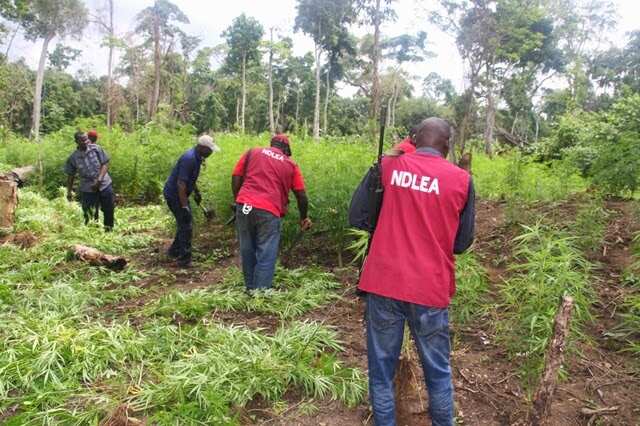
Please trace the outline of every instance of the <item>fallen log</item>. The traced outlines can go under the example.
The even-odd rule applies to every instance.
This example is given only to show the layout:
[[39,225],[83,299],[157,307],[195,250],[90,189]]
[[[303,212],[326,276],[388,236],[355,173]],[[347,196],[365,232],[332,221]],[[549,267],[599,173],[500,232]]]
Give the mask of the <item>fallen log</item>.
[[116,271],[121,271],[127,265],[127,261],[124,257],[105,254],[94,248],[78,244],[73,246],[73,253],[76,258],[82,261],[88,262],[90,264],[96,266],[103,266]]
[[7,173],[0,175],[0,228],[7,229],[12,228],[15,220],[15,212],[18,202],[18,193],[17,188],[21,186],[29,175],[36,169],[32,166],[25,166],[27,167],[16,168]]
[[563,362],[565,345],[569,331],[569,326],[573,303],[573,298],[569,296],[564,296],[555,318],[553,335],[548,347],[545,359],[545,365],[543,373],[534,396],[530,421],[533,426],[538,426],[545,425],[550,419],[551,405],[557,384],[558,371]]

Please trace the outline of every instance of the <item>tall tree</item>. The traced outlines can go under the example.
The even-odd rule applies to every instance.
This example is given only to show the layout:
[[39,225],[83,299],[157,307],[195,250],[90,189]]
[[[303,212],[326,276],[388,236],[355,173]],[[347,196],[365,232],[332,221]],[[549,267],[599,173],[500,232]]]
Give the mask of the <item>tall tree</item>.
[[320,134],[320,106],[322,54],[326,53],[327,59],[337,47],[343,45],[345,40],[349,39],[347,26],[355,20],[355,11],[352,0],[298,0],[297,7],[297,14],[295,22],[295,31],[300,30],[311,37],[314,42],[315,64],[315,75],[316,83],[313,125],[313,137],[318,141]]
[[31,136],[38,141],[40,132],[42,92],[45,68],[49,44],[56,37],[64,37],[72,35],[80,35],[84,27],[87,15],[87,11],[82,0],[34,0],[30,2],[15,2],[16,4],[20,3],[23,12],[15,15],[25,30],[25,37],[30,41],[42,40],[42,46],[38,66],[35,85],[32,117]]
[[236,69],[240,67],[242,87],[241,88],[241,98],[239,116],[239,125],[241,133],[245,133],[246,93],[247,95],[246,79],[247,67],[260,59],[260,41],[265,32],[262,26],[256,19],[246,16],[244,13],[234,19],[230,27],[222,33],[226,40],[229,47],[228,55],[226,59],[228,67]]
[[546,30],[544,12],[540,1],[518,0],[441,0],[441,4],[444,8],[444,14],[434,14],[433,19],[455,35],[458,49],[468,66],[469,88],[462,97],[469,102],[461,124],[461,130],[464,134],[470,115],[477,87],[483,88],[485,103],[485,119],[484,134],[485,152],[491,156],[493,148],[497,106],[503,83],[519,70],[533,62],[541,62],[542,52],[550,46],[548,42],[555,36]]
[[108,46],[108,58],[107,81],[107,85],[105,93],[106,115],[106,120],[108,128],[111,129],[114,114],[113,109],[114,88],[113,73],[113,61],[114,51],[118,44],[115,33],[114,14],[114,0],[105,0],[105,12],[106,16],[97,16],[93,17],[93,21],[97,24],[105,35],[102,46]]
[[49,62],[52,68],[58,71],[63,71],[67,69],[81,54],[81,50],[62,45],[61,43],[58,43],[55,48],[53,52],[49,56]]
[[397,16],[391,5],[394,0],[356,0],[359,11],[365,23],[373,26],[372,64],[371,62],[372,78],[371,101],[369,114],[371,120],[376,120],[380,111],[381,101],[379,70],[380,64],[382,58],[381,43],[381,26],[385,21],[396,20]]
[[176,35],[182,34],[182,31],[174,24],[179,23],[188,24],[189,20],[185,14],[174,4],[166,0],[156,0],[153,6],[148,7],[142,11],[137,16],[138,25],[135,31],[145,33],[148,37],[147,41],[153,44],[154,80],[153,90],[149,104],[149,119],[153,118],[156,114],[160,98],[161,70],[163,54],[163,45],[171,42]]

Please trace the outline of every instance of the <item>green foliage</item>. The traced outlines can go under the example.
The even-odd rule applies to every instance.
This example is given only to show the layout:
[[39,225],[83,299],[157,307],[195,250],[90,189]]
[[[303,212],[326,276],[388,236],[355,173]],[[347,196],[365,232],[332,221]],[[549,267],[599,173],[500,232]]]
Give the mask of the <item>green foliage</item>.
[[509,267],[514,274],[505,283],[501,290],[504,318],[497,323],[498,337],[507,347],[511,356],[520,359],[523,377],[531,384],[540,374],[543,364],[544,353],[552,333],[553,322],[561,297],[566,294],[574,298],[574,308],[571,323],[570,343],[583,337],[582,328],[587,321],[591,320],[589,308],[594,296],[589,273],[591,266],[575,245],[574,239],[552,229],[537,224],[532,226],[524,226],[524,232],[516,238],[515,256],[519,262]]
[[178,315],[190,319],[197,319],[214,310],[225,311],[244,311],[275,315],[282,319],[292,319],[337,299],[337,294],[333,291],[341,286],[331,275],[314,269],[304,268],[290,270],[278,268],[274,280],[273,289],[255,291],[250,294],[246,294],[244,283],[238,270],[232,271],[226,280],[225,285],[207,289],[194,290],[189,292],[173,292],[163,296],[151,310],[152,314],[168,316]]
[[197,336],[198,346],[167,366],[155,382],[142,385],[141,390],[132,400],[132,405],[141,410],[157,409],[152,419],[164,423],[238,424],[238,420],[233,417],[230,410],[231,406],[243,406],[253,399],[259,396],[268,401],[278,401],[290,387],[295,386],[311,397],[339,399],[351,406],[361,402],[366,393],[366,381],[358,370],[342,366],[332,353],[341,350],[334,331],[315,323],[300,322],[279,329],[272,337],[240,327],[209,327],[204,333]]
[[571,229],[577,238],[576,245],[583,250],[590,251],[595,251],[601,248],[609,214],[609,213],[604,207],[602,198],[596,197],[580,208],[577,213],[573,225]]
[[483,155],[475,154],[473,158],[473,179],[479,197],[487,199],[514,199],[526,202],[541,201],[554,201],[566,198],[570,194],[586,190],[586,183],[572,168],[561,162],[554,162],[547,165],[534,162],[530,157],[526,157],[517,153],[508,153],[492,158]]
[[457,325],[465,325],[472,321],[477,321],[484,317],[487,313],[490,303],[487,299],[489,290],[488,281],[485,270],[480,264],[472,252],[467,252],[456,257],[456,294],[452,301],[450,311],[452,318],[452,322]]
[[609,194],[629,196],[640,186],[640,127],[639,123],[640,95],[634,94],[620,99],[608,110],[596,113],[572,111],[561,117],[552,136],[537,147],[539,155],[544,159],[564,158],[578,168],[584,176],[590,177],[593,185]]

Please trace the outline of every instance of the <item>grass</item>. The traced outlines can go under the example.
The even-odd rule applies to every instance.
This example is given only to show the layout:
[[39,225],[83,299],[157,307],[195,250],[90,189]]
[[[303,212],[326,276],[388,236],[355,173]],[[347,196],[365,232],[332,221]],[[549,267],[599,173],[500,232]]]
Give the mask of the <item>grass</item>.
[[505,282],[500,292],[502,299],[500,308],[503,313],[501,320],[496,324],[499,339],[505,346],[513,358],[520,360],[522,376],[531,385],[535,378],[539,377],[543,364],[544,353],[552,333],[553,322],[561,297],[566,294],[571,295],[574,300],[574,307],[571,323],[570,344],[584,337],[582,330],[584,325],[592,318],[589,309],[595,294],[590,284],[590,271],[592,267],[575,245],[575,238],[567,236],[559,231],[539,224],[523,228],[523,233],[516,238],[515,258],[519,261],[511,266],[512,277]]
[[469,323],[473,320],[480,320],[485,317],[491,307],[492,303],[488,298],[488,279],[485,271],[472,252],[467,252],[456,257],[456,294],[452,300],[450,311],[452,322],[457,325],[465,325]]
[[236,269],[231,271],[224,284],[212,289],[200,289],[187,292],[174,291],[162,297],[151,309],[151,314],[167,316],[173,316],[177,315],[189,319],[197,319],[214,310],[227,311],[245,311],[278,316],[281,319],[291,319],[340,298],[334,291],[342,286],[336,281],[331,274],[312,268],[302,268],[291,270],[278,268],[275,276],[273,289],[257,291],[250,295],[246,293],[240,272]]

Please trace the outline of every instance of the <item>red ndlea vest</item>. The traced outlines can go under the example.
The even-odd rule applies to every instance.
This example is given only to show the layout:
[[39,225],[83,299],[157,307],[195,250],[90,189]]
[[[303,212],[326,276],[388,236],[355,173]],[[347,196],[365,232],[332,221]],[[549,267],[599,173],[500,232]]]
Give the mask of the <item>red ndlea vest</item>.
[[431,307],[446,308],[455,293],[455,263],[453,248],[459,224],[459,218],[467,200],[470,177],[468,173],[440,157],[417,152],[396,157],[384,157],[382,164],[382,180],[384,188],[382,208],[368,257],[365,262],[359,285],[361,290],[394,299]]
[[[287,156],[283,154],[281,150],[272,147],[268,148],[251,148],[248,165],[241,189],[236,199],[236,203],[248,204],[256,208],[268,211],[278,217],[283,217],[286,213],[289,200],[288,195],[290,190],[304,190],[304,182],[298,166]],[[246,153],[237,164],[233,172],[233,176],[243,176]]]

